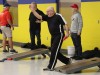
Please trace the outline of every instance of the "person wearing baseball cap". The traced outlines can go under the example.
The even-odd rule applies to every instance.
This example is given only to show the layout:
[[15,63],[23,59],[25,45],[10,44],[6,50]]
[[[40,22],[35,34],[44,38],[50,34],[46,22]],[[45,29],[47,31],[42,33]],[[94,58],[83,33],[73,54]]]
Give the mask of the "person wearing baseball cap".
[[0,14],[0,26],[2,31],[3,37],[3,42],[2,40],[3,47],[3,51],[4,53],[8,52],[6,49],[6,41],[7,37],[8,39],[10,50],[11,53],[17,53],[17,51],[13,49],[13,45],[12,34],[12,30],[14,30],[13,21],[11,13],[9,11],[11,4],[10,6],[7,2],[6,4],[5,2],[3,10]]
[[79,11],[79,8],[77,4],[73,4],[70,6],[72,9],[72,14],[73,12],[71,19],[71,23],[70,32],[71,36],[75,49],[75,53],[74,57],[71,57],[77,60],[81,60],[82,58],[82,50],[81,39],[81,35],[83,24],[83,22],[81,14]]
[[11,7],[11,5],[7,3],[6,4],[5,2],[4,7]]
[[78,9],[79,8],[77,4],[72,4],[71,7],[73,8],[77,8]]

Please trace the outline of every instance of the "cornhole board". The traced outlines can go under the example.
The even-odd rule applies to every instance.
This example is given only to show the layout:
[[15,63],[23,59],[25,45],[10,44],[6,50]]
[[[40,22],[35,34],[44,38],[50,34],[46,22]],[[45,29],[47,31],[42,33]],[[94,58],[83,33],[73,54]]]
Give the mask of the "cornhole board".
[[40,54],[48,54],[46,55],[50,56],[49,51],[49,49],[46,49],[41,48],[33,50],[30,51],[17,54],[12,55],[7,57],[8,58],[12,58],[12,60],[16,60],[16,61],[27,57],[34,56]]
[[98,66],[100,69],[100,58],[94,57],[96,58],[86,59],[82,60],[78,62],[67,65],[62,66],[55,68],[55,71],[63,73],[68,74],[74,73],[80,71],[84,69],[90,68],[96,66]]

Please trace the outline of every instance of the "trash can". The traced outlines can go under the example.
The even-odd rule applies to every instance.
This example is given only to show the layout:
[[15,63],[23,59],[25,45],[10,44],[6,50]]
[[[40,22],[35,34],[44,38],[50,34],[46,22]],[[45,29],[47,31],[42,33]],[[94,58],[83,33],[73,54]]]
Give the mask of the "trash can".
[[67,49],[67,53],[69,58],[74,56],[75,54],[75,47],[73,46],[68,46]]

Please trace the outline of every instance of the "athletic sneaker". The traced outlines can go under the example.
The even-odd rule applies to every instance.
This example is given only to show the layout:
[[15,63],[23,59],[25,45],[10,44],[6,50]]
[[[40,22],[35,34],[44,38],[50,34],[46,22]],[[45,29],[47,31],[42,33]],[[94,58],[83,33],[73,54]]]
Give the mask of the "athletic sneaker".
[[72,59],[78,60],[82,60],[82,57],[77,56],[73,56],[75,57],[72,57]]
[[4,53],[7,53],[9,51],[7,50],[3,50]]
[[14,50],[10,50],[10,53],[19,53],[17,51],[13,49]]
[[44,68],[43,71],[54,71],[54,69]]
[[72,62],[71,58],[68,58],[68,62],[66,62],[66,65],[73,63]]
[[46,55],[44,54],[42,54],[43,58],[46,58]]

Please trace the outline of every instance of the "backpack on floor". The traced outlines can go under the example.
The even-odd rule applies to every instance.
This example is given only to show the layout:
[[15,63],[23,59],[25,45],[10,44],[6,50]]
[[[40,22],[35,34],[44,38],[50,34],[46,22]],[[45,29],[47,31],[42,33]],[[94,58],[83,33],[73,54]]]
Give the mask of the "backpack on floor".
[[91,58],[96,57],[100,57],[100,50],[96,47],[92,50],[88,50],[82,53],[82,58],[88,59]]

